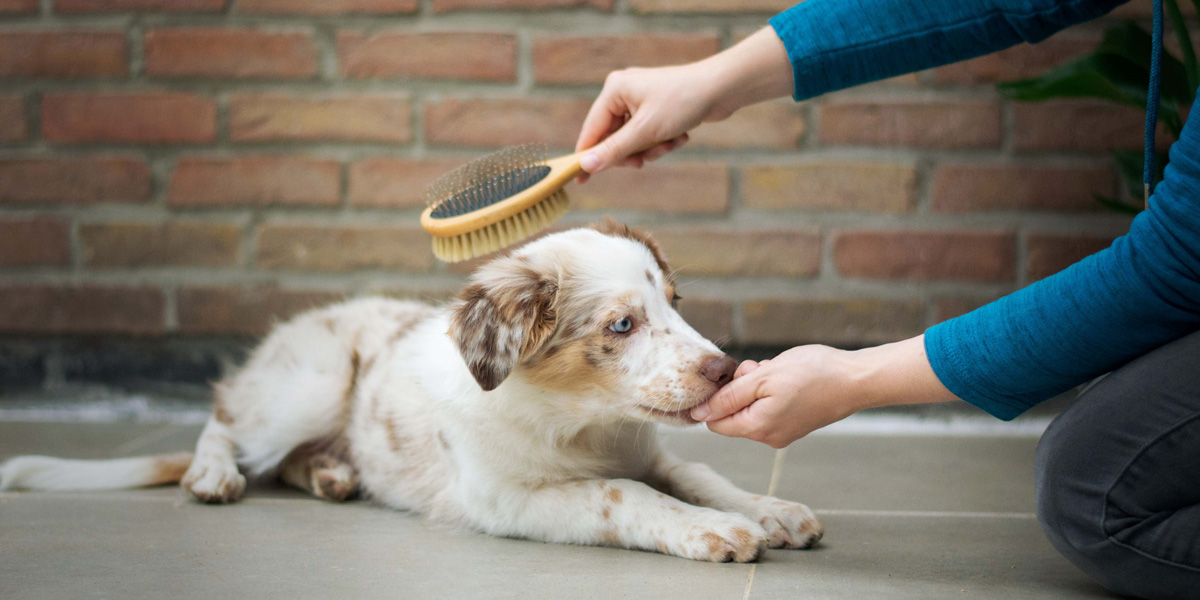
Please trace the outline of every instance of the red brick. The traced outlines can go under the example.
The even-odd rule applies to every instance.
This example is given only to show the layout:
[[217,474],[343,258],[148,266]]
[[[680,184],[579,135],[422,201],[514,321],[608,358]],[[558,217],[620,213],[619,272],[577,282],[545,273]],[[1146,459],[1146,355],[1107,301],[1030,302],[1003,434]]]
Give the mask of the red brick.
[[918,301],[893,301],[859,298],[825,298],[819,299],[782,299],[748,300],[744,303],[744,329],[741,344],[790,346],[809,343],[821,343],[844,347],[859,347],[895,341],[918,335],[925,329],[925,304]]
[[[1141,148],[1143,144],[1143,130],[1144,112],[1138,108],[1093,101],[1079,101],[1066,100],[1032,103],[1016,103],[1013,107],[1013,143],[1015,148],[1022,150],[1048,150],[1104,152],[1117,148]],[[1160,144],[1170,143],[1161,127],[1157,138]]]
[[216,207],[246,205],[314,205],[331,206],[339,203],[340,165],[337,161],[303,157],[280,157],[257,156],[232,158],[184,158],[180,160],[171,176],[168,189],[168,202],[174,207]]
[[690,296],[679,301],[679,313],[696,331],[719,346],[729,346],[733,341],[733,307],[731,302],[723,299],[695,297]]
[[820,107],[820,138],[823,143],[839,145],[898,146],[930,148],[972,148],[999,147],[1001,140],[1001,117],[999,104],[987,101],[881,102],[843,100],[826,103]]
[[1023,44],[981,57],[944,66],[934,70],[934,80],[939,83],[974,84],[992,83],[1036,77],[1050,69],[1078,58],[1093,50],[1099,40],[1092,37],[1066,36],[1060,35],[1037,44]]
[[355,206],[387,208],[403,208],[424,207],[424,191],[432,182],[465,163],[467,159],[426,159],[372,158],[356,162],[349,167],[348,203]]
[[239,14],[280,14],[329,15],[357,14],[372,15],[415,13],[419,6],[419,0],[236,0],[236,9]]
[[712,276],[770,276],[807,277],[815,275],[819,270],[821,251],[821,236],[814,231],[772,230],[734,230],[705,227],[658,227],[650,229],[654,239],[658,241],[671,265],[682,274]]
[[1027,281],[1032,282],[1052,275],[1076,263],[1090,255],[1108,248],[1114,240],[1113,236],[1078,235],[1066,234],[1040,234],[1034,233],[1029,236],[1027,244],[1027,262],[1026,271]]
[[177,311],[179,331],[190,334],[228,334],[258,336],[267,334],[273,325],[307,310],[335,302],[344,298],[343,294],[333,292],[285,290],[271,287],[238,288],[230,287],[190,287],[179,290],[177,300]]
[[52,142],[75,143],[108,142],[113,143],[205,143],[215,140],[216,124],[216,106],[213,100],[190,94],[169,92],[89,93],[47,93],[42,100],[42,119],[43,137]]
[[28,139],[29,129],[25,114],[24,99],[19,95],[0,94],[0,142],[17,142]]
[[691,133],[688,146],[727,149],[751,148],[795,149],[801,142],[806,127],[799,105],[788,101],[757,104],[740,110],[724,121],[702,124]]
[[0,218],[0,267],[20,267],[49,265],[64,266],[69,265],[70,255],[70,224],[65,220],[54,218],[33,217],[35,218]]
[[357,78],[390,78],[453,79],[495,81],[515,81],[517,40],[514,35],[493,33],[400,32],[394,31],[369,34],[361,32],[345,31],[337,34],[337,48],[342,76]]
[[561,8],[590,7],[598,10],[611,11],[615,0],[434,0],[433,7],[434,12],[443,12],[473,10],[551,10]]
[[277,94],[237,94],[230,100],[231,139],[238,142],[259,141],[341,141],[408,143],[411,139],[411,103],[408,97],[382,94],[323,96],[296,96]]
[[693,62],[716,53],[721,48],[717,33],[654,33],[617,36],[560,37],[539,37],[534,40],[532,55],[535,81],[539,83],[560,84],[576,84],[601,83],[610,72],[634,66],[647,67]]
[[264,225],[258,231],[258,265],[265,268],[328,271],[350,271],[364,269],[382,269],[408,271],[428,271],[434,264],[430,238],[420,227],[366,226]]
[[1093,198],[1093,194],[1114,195],[1117,184],[1115,173],[1108,167],[1047,167],[1023,165],[992,165],[942,164],[934,171],[932,187],[932,209],[936,212],[966,212],[1004,210],[1084,211],[1094,209],[1098,206]]
[[318,49],[308,31],[261,31],[243,28],[160,28],[146,32],[144,43],[145,67],[147,75],[173,77],[287,78],[305,78],[314,76],[317,72]]
[[916,169],[911,166],[877,163],[816,162],[792,165],[743,167],[742,173],[742,204],[748,208],[777,209],[835,210],[902,213],[911,211],[915,204],[916,186]]
[[139,159],[116,156],[103,157],[43,158],[0,159],[0,202],[8,204],[76,204],[111,203],[145,203],[151,199],[151,174],[148,166]]
[[934,308],[935,313],[934,317],[936,322],[942,322],[971,312],[993,301],[995,299],[961,298],[956,297],[954,298],[939,298],[935,301]]
[[834,239],[834,262],[842,277],[928,281],[933,280],[954,280],[1007,282],[1014,280],[1015,266],[1015,235],[1005,232],[920,231],[860,231],[839,232]]
[[590,100],[542,99],[472,99],[448,98],[438,101],[426,101],[425,106],[426,140],[431,144],[479,147],[504,147],[528,143],[539,143],[558,148],[573,148],[584,119],[590,106]]
[[613,169],[591,179],[584,185],[567,187],[573,210],[629,210],[668,213],[723,213],[729,208],[729,168],[721,164],[675,163],[660,165],[652,163],[641,169]]
[[737,12],[748,13],[778,13],[790,8],[797,2],[793,0],[745,0],[737,2],[731,2],[727,0],[630,0],[630,8],[637,13],[733,13]]
[[54,11],[58,13],[94,13],[135,11],[150,12],[219,12],[225,7],[227,0],[54,0]]
[[0,77],[15,77],[62,78],[121,76],[128,73],[126,61],[127,51],[126,34],[121,31],[85,30],[41,31],[9,30],[0,33]]
[[38,0],[0,0],[0,14],[12,15],[17,14],[28,14],[37,13],[39,6]]
[[59,286],[44,284],[0,285],[0,331],[30,334],[52,334],[61,333],[84,334],[118,334],[137,335],[158,334],[164,332],[165,316],[165,302],[160,289],[144,287],[103,286],[87,284]]
[[80,227],[80,236],[83,242],[86,266],[93,267],[212,266],[226,266],[235,264],[239,256],[241,228],[233,224],[186,222],[174,222],[165,224],[123,223],[105,223],[85,224]]

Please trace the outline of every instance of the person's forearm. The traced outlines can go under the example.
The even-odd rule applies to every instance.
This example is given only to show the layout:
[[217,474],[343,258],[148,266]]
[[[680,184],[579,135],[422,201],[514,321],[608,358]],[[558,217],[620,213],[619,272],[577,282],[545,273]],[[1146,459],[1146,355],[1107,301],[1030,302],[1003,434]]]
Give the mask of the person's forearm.
[[701,62],[702,66],[711,74],[710,80],[714,102],[725,114],[730,114],[743,107],[767,100],[789,96],[793,89],[792,70],[785,47],[771,27],[764,27],[736,45]]
[[959,400],[940,381],[934,372],[926,355],[924,335],[898,342],[864,349],[849,353],[850,360],[858,362],[857,374],[859,394],[857,394],[850,412],[886,406],[945,402]]
[[801,100],[848,87],[980,56],[1024,42],[1035,43],[1062,29],[1100,16],[1128,0],[901,0],[806,0],[769,20],[786,47],[794,73],[794,99]]

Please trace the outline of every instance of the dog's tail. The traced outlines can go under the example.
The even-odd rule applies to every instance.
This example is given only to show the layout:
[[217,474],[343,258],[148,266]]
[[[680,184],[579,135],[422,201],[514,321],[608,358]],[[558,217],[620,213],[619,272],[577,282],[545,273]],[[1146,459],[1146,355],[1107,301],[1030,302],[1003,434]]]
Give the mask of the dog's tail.
[[105,460],[75,460],[33,455],[15,457],[0,466],[0,491],[23,489],[28,490],[94,490],[145,487],[179,482],[189,466],[193,456],[190,452],[173,454]]

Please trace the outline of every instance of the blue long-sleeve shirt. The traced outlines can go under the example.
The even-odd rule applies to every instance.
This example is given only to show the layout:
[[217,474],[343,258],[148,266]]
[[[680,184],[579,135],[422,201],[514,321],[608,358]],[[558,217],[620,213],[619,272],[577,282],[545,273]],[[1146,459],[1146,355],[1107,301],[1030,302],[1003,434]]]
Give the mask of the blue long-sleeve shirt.
[[[1130,231],[1106,249],[1061,272],[970,313],[930,328],[925,335],[926,350],[935,374],[952,393],[998,417],[1009,420],[1042,401],[1177,338],[1200,329],[1200,118],[1189,120],[1171,149],[1169,166],[1151,198],[1149,208],[1134,219]],[[1102,15],[1126,0],[807,0],[770,20],[786,47],[795,75],[795,99],[801,100],[846,87],[987,54],[1021,42],[1038,42],[1061,29]]]

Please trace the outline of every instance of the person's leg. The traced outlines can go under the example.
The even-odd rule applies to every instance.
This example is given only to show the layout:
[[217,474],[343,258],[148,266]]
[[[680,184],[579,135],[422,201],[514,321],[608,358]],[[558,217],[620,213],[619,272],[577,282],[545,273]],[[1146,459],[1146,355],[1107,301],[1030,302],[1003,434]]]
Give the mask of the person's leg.
[[1090,387],[1052,423],[1039,444],[1035,466],[1038,517],[1049,540],[1062,554],[1114,592],[1150,599],[1200,599],[1200,331],[1160,348],[1116,370]]

